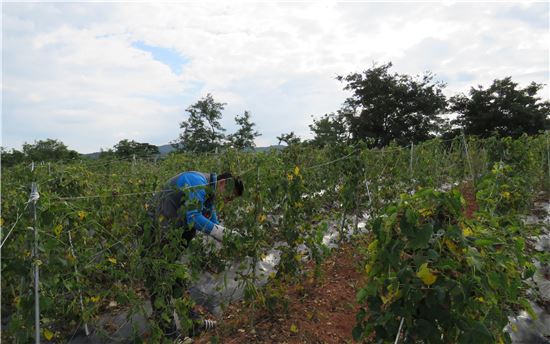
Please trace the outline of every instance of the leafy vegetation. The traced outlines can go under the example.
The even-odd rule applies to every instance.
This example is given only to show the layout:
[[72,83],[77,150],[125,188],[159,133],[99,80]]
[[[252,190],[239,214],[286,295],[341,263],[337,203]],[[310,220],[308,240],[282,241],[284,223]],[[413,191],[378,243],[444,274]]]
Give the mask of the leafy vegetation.
[[[529,198],[523,204],[517,196],[540,190],[548,181],[548,165],[545,135],[514,140],[456,138],[450,141],[432,140],[405,149],[396,145],[371,149],[364,143],[349,145],[328,145],[321,149],[303,145],[292,145],[284,150],[255,153],[229,149],[222,154],[174,154],[155,162],[142,158],[135,164],[124,160],[52,164],[51,169],[38,164],[33,172],[24,164],[2,168],[2,252],[2,310],[10,318],[1,339],[11,342],[27,342],[33,335],[33,293],[31,272],[34,263],[40,266],[41,320],[45,335],[60,343],[84,321],[92,323],[113,304],[128,309],[130,313],[143,312],[143,300],[153,293],[161,295],[163,286],[144,288],[149,274],[160,274],[184,288],[205,269],[221,271],[232,262],[248,256],[253,263],[259,261],[276,242],[283,242],[283,253],[277,274],[265,290],[258,290],[254,283],[257,274],[244,268],[238,279],[245,287],[245,297],[250,307],[278,307],[284,304],[284,280],[300,278],[303,265],[300,246],[307,246],[318,265],[328,252],[321,239],[329,226],[336,218],[342,241],[366,211],[374,221],[367,226],[373,242],[367,251],[369,284],[361,291],[359,301],[369,305],[360,315],[356,334],[364,338],[388,339],[395,336],[402,316],[409,340],[433,342],[439,333],[454,342],[475,334],[460,330],[471,324],[480,338],[499,340],[505,317],[527,306],[524,301],[525,280],[532,271],[529,254],[523,250],[526,231],[513,215],[528,208]],[[229,170],[242,177],[246,189],[245,196],[227,204],[218,203],[218,212],[226,227],[235,229],[240,237],[228,235],[220,250],[201,240],[194,240],[185,249],[175,230],[158,239],[167,241],[163,254],[175,259],[143,259],[142,252],[150,249],[147,228],[147,202],[154,191],[160,189],[165,181],[183,170],[216,171]],[[434,190],[446,184],[462,181],[473,177],[480,200],[479,216],[466,220],[461,213],[461,199],[455,190],[445,194]],[[185,294],[176,292],[175,304],[181,319],[189,327],[188,310],[193,303]],[[39,187],[36,224],[27,206],[29,187],[34,180]],[[448,306],[437,320],[424,315],[441,305],[440,299]],[[39,233],[39,255],[33,257],[33,227]],[[190,261],[184,266],[173,262],[186,251]],[[493,197],[506,197],[510,192],[510,202],[493,202]],[[463,320],[452,327],[450,320]],[[500,209],[501,205],[518,212]],[[82,294],[83,308],[78,300]]]

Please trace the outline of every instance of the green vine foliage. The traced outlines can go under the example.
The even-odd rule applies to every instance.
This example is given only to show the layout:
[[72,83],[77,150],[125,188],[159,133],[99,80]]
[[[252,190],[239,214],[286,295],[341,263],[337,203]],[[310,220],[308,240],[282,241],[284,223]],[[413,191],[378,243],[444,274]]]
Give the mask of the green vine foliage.
[[[490,256],[510,264],[515,251],[500,252],[493,246],[482,246],[470,237],[463,237],[456,227],[463,223],[483,239],[494,234],[506,245],[521,243],[513,238],[525,236],[522,227],[514,221],[495,220],[490,218],[506,219],[506,207],[528,206],[521,199],[548,183],[546,136],[506,140],[468,138],[469,160],[461,137],[449,142],[433,140],[414,146],[411,171],[411,150],[394,144],[381,149],[368,149],[363,145],[348,146],[334,145],[319,149],[303,145],[293,145],[281,151],[243,152],[229,149],[219,154],[170,154],[164,159],[73,161],[45,164],[36,163],[33,172],[26,164],[2,168],[2,234],[14,229],[8,238],[2,238],[2,312],[9,321],[2,331],[3,342],[28,343],[34,334],[33,264],[40,264],[41,325],[44,337],[56,342],[65,342],[84,321],[93,328],[102,315],[115,312],[144,313],[144,302],[154,293],[169,293],[168,285],[176,284],[174,304],[168,307],[166,298],[156,302],[166,305],[164,318],[169,317],[171,306],[176,308],[185,328],[190,327],[187,311],[193,304],[183,290],[204,271],[221,272],[234,261],[259,262],[277,241],[285,244],[278,272],[264,292],[255,288],[255,272],[244,269],[237,279],[246,287],[245,296],[251,307],[264,305],[271,309],[285,309],[285,279],[300,277],[304,267],[298,248],[305,244],[318,267],[329,252],[321,241],[330,221],[341,220],[345,211],[346,227],[353,216],[367,213],[373,218],[381,218],[377,233],[385,236],[388,252],[368,255],[383,260],[385,265],[373,264],[378,275],[369,274],[371,279],[379,279],[378,290],[387,296],[389,286],[404,288],[396,282],[394,264],[407,264],[411,283],[421,287],[417,296],[430,295],[439,283],[451,283],[453,276],[442,262],[463,272],[455,279],[470,277],[468,288],[485,300],[483,307],[497,313],[489,295],[477,294],[477,276],[465,256],[475,257],[476,249],[483,268]],[[177,230],[169,231],[159,238],[147,232],[147,205],[154,191],[159,191],[167,180],[178,173],[191,170],[219,172],[230,171],[244,180],[245,195],[229,203],[217,202],[217,211],[225,226],[239,234],[228,236],[220,249],[204,240],[194,240],[185,248]],[[471,162],[484,220],[471,224],[459,216],[456,196],[420,192],[388,208],[403,193],[463,180],[471,175],[467,161]],[[33,221],[32,204],[27,204],[31,182],[38,183],[40,195],[37,205],[37,223]],[[415,277],[423,263],[438,279],[429,287]],[[396,334],[395,324],[403,313],[385,313],[387,339]],[[429,231],[424,223],[431,223],[433,233],[443,230],[445,235],[421,247]],[[503,315],[514,295],[504,293],[496,299]],[[497,317],[490,313],[482,323],[493,336]],[[411,220],[408,235],[399,230],[405,209]],[[433,214],[421,213],[415,202],[434,204]],[[446,245],[445,239],[451,240],[458,249],[467,249],[463,255],[454,255]],[[147,277],[155,276],[167,283],[148,288],[145,284]],[[39,257],[33,257],[34,227],[39,231]],[[366,319],[377,318],[365,313],[358,328],[366,339]],[[405,297],[380,304],[380,309],[396,307]],[[404,244],[417,229],[421,232],[413,247]],[[149,246],[156,240],[168,242],[159,252]],[[516,267],[523,278],[525,268],[517,257]],[[495,197],[503,197],[510,191],[510,203],[500,202]],[[175,263],[183,254],[189,258],[186,265]],[[395,262],[390,252],[397,253],[406,263]],[[153,323],[155,339],[160,337],[159,325]],[[414,321],[411,314],[404,326],[410,329]],[[400,256],[401,252],[417,257]],[[451,290],[445,296],[451,301]]]
[[525,254],[525,243],[518,223],[513,227],[505,221],[493,217],[468,220],[462,216],[463,201],[458,191],[444,193],[428,189],[423,189],[413,195],[403,195],[397,203],[386,208],[385,214],[373,222],[372,241],[368,247],[365,268],[368,284],[358,292],[357,302],[368,305],[361,309],[357,316],[358,323],[354,331],[355,338],[380,342],[394,341],[402,318],[405,330],[400,334],[406,343],[485,343],[510,342],[510,337],[502,332],[509,315],[522,308],[530,309],[525,296],[527,288],[526,280],[534,273],[533,266]]

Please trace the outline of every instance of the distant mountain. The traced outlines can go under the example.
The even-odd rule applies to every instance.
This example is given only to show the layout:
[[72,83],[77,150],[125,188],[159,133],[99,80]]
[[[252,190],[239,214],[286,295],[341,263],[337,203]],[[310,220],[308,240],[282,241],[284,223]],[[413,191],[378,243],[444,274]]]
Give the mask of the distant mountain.
[[[160,153],[160,156],[165,156],[171,152],[174,151],[174,147],[170,144],[168,144],[159,146],[158,147]],[[262,152],[274,149],[275,150],[280,150],[286,147],[287,146],[279,145],[270,145],[272,146],[264,147],[256,147],[253,149],[257,152]],[[84,154],[82,155],[91,159],[98,159],[100,154],[102,153],[99,152],[96,152],[92,153]]]

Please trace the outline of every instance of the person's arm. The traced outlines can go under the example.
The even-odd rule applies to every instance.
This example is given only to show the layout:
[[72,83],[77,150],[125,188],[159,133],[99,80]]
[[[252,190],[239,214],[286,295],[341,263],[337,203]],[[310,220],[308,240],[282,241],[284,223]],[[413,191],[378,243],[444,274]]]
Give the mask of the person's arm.
[[210,221],[216,224],[219,224],[219,222],[217,218],[217,215],[214,204],[210,204],[210,206],[208,208],[209,213],[211,214],[210,219]]
[[217,223],[217,218],[214,212],[212,213],[212,217],[213,218],[209,219],[203,215],[201,211],[204,206],[204,199],[206,195],[204,190],[200,190],[193,192],[189,193],[189,200],[188,205],[195,203],[195,209],[189,209],[186,213],[186,219],[188,224],[192,224],[194,229],[205,233],[213,237],[218,241],[222,241],[225,228]]

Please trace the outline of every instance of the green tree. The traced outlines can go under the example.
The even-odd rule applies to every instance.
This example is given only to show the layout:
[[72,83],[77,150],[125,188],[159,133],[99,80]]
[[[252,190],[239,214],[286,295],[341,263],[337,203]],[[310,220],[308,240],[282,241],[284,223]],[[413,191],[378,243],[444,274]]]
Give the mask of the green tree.
[[113,149],[111,148],[105,149],[101,148],[98,157],[101,159],[111,159],[115,157],[115,153]]
[[541,130],[550,128],[550,101],[542,101],[536,94],[545,86],[533,82],[525,88],[520,88],[517,83],[513,82],[510,76],[500,80],[494,80],[491,86],[485,89],[481,86],[477,88],[471,88],[468,96],[461,94],[451,98],[451,110],[459,114],[458,118],[451,123],[463,128],[466,134],[488,137],[492,135],[518,137],[524,133],[531,135],[536,134]]
[[172,144],[174,148],[185,151],[202,152],[212,151],[214,149],[221,146],[225,136],[223,133],[226,130],[221,126],[220,121],[222,117],[222,111],[226,104],[216,102],[213,98],[211,94],[206,94],[208,95],[186,109],[189,114],[187,121],[180,122],[180,129],[184,130]]
[[54,139],[47,139],[45,140],[39,140],[34,142],[34,144],[24,143],[22,148],[26,161],[51,161],[60,160],[75,159],[79,157],[79,153],[73,150],[69,150],[67,146],[61,141]]
[[5,167],[10,167],[22,162],[25,160],[25,156],[23,152],[13,149],[9,151],[7,151],[4,147],[0,147],[0,155],[1,165]]
[[239,129],[235,133],[228,136],[229,143],[234,147],[238,149],[244,149],[251,148],[255,147],[254,138],[262,135],[254,129],[255,123],[250,121],[250,114],[247,110],[242,117],[236,116],[234,121],[239,125]]
[[114,154],[118,157],[124,158],[125,157],[131,157],[135,154],[137,156],[149,156],[159,154],[159,151],[157,146],[146,143],[140,143],[133,140],[131,141],[124,139],[114,146]]
[[313,133],[315,137],[309,142],[316,146],[323,147],[327,145],[332,145],[336,143],[346,142],[349,138],[349,132],[343,115],[339,112],[336,114],[333,113],[324,115],[323,117],[317,120],[314,119],[314,123],[308,126]]
[[283,141],[286,145],[290,146],[291,145],[298,144],[302,141],[301,140],[292,130],[290,133],[286,134],[282,134],[276,138],[280,141],[278,142],[279,146]]
[[446,84],[434,80],[434,76],[427,71],[423,76],[412,77],[404,74],[390,73],[391,62],[380,66],[375,66],[361,73],[355,73],[337,77],[338,80],[346,83],[345,90],[352,91],[352,96],[346,100],[340,112],[346,120],[353,141],[371,139],[375,146],[383,146],[394,140],[400,144],[423,141],[432,138],[438,130],[441,119],[439,115],[443,113],[447,106],[447,101],[442,91]]

